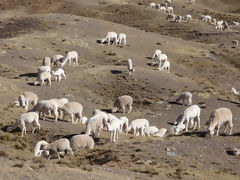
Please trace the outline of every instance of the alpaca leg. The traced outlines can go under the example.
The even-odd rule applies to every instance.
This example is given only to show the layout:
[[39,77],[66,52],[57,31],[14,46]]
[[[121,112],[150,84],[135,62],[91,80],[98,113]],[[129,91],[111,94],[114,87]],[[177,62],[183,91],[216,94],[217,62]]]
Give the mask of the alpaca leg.
[[219,135],[220,125],[218,125],[218,127],[216,135],[217,137]]
[[118,141],[118,128],[116,131],[116,141]]
[[76,66],[78,66],[78,56],[75,58],[76,62]]
[[132,110],[132,105],[129,105],[129,110],[128,112],[129,114]]
[[26,112],[28,109],[29,102],[27,100],[25,103],[25,107],[24,108]]
[[32,131],[32,134],[34,134],[36,127],[34,127]]
[[112,141],[113,131],[111,131],[110,135],[111,137],[110,136],[110,141]]
[[59,153],[60,152],[57,153],[58,159],[61,159]]
[[228,128],[228,125],[226,125],[224,131],[225,135]]
[[232,131],[233,125],[232,124],[228,125],[230,126],[230,130],[229,135],[232,135]]
[[63,71],[63,76],[66,80],[66,76],[64,72]]
[[58,118],[58,111],[56,110],[55,109],[54,114],[55,122],[57,122]]
[[48,79],[49,86],[51,86],[51,78]]
[[144,136],[145,136],[144,129],[145,128],[141,128],[141,135]]
[[123,112],[125,115],[125,106],[122,106]]
[[185,130],[186,130],[187,133],[188,131],[188,129],[189,119],[187,119],[186,126]]
[[22,131],[21,137],[23,137],[26,127],[24,127],[23,126]]
[[197,116],[198,120],[198,129],[199,131],[201,127],[200,122],[200,115]]
[[116,142],[116,130],[113,131],[114,134],[113,141]]
[[72,124],[74,124],[74,116],[75,115],[71,114]]

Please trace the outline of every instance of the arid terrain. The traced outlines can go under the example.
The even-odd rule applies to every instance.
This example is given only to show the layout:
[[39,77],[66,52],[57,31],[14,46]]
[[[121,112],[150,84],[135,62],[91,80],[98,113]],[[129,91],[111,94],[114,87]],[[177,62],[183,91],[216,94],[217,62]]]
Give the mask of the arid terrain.
[[[177,23],[166,21],[167,13],[162,13],[148,7],[151,1],[121,0],[0,0],[0,96],[0,179],[115,179],[184,179],[191,180],[218,179],[225,180],[240,179],[240,173],[239,168],[240,158],[232,155],[229,149],[240,146],[240,106],[239,99],[231,93],[232,86],[240,91],[240,46],[232,48],[232,40],[240,40],[240,27],[232,27],[231,20],[240,22],[240,5],[239,0],[196,0],[195,5],[186,5],[184,0],[173,0],[174,13],[183,16],[190,13],[193,17],[193,23]],[[120,134],[118,143],[110,142],[110,132],[104,131],[100,134],[100,138],[94,140],[96,144],[94,150],[82,150],[59,160],[56,157],[50,160],[43,158],[35,158],[33,152],[36,142],[43,139],[50,142],[72,134],[81,134],[86,126],[82,124],[72,124],[69,116],[66,121],[60,119],[56,124],[50,116],[46,121],[40,120],[41,130],[31,134],[29,126],[27,134],[22,139],[20,127],[11,133],[6,132],[6,128],[15,122],[24,109],[12,105],[22,91],[31,91],[36,93],[40,100],[55,98],[67,98],[71,101],[77,101],[83,105],[83,115],[89,117],[96,108],[110,110],[116,97],[126,94],[131,95],[134,100],[132,113],[126,115],[130,121],[139,118],[147,118],[151,124],[161,128],[169,128],[171,124],[186,107],[174,101],[182,91],[190,91],[193,95],[193,103],[201,106],[201,130],[193,132],[184,133],[178,136],[156,137],[145,137]],[[64,66],[67,78],[60,82],[52,81],[52,86],[33,86],[33,82],[36,78],[37,67],[41,66],[43,57],[51,57],[56,54],[66,55],[66,52],[73,50],[79,52],[79,66]],[[222,107],[229,107],[233,113],[233,136],[222,135],[222,129],[219,137],[209,138],[206,134],[205,123],[213,110]],[[171,73],[159,72],[156,67],[150,66],[152,55],[155,49],[161,49],[163,53],[167,54],[171,65]],[[109,46],[98,42],[109,31],[122,32],[127,34],[127,46]],[[219,20],[229,21],[230,29],[223,32],[217,30],[206,22],[197,21],[199,14],[208,14]],[[136,71],[131,75],[127,75],[126,61],[128,57],[132,59]],[[165,148],[170,148],[174,156],[168,155]],[[123,113],[115,113],[117,117],[123,116]]]

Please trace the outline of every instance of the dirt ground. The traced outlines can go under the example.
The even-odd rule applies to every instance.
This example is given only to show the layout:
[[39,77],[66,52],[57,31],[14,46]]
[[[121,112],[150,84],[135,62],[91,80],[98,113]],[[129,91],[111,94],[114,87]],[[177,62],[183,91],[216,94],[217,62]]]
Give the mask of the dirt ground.
[[[197,20],[198,14],[209,14],[219,20],[240,21],[240,3],[236,0],[197,0],[194,6],[188,6],[181,0],[174,0],[173,5],[175,13],[181,15],[192,14],[194,20],[190,23],[174,23],[165,20],[166,14],[147,7],[151,1],[123,0],[69,0],[1,0],[0,5],[0,105],[0,165],[0,179],[131,179],[201,179],[221,179],[225,180],[240,179],[240,174],[238,166],[240,158],[233,156],[229,150],[234,147],[239,147],[240,125],[239,99],[231,93],[231,88],[240,89],[240,47],[233,48],[231,42],[235,39],[240,40],[240,28],[230,25],[230,29],[221,33],[210,25]],[[145,118],[159,128],[167,128],[186,107],[174,101],[182,91],[190,91],[193,95],[193,103],[201,106],[201,130],[194,132],[184,133],[178,136],[168,136],[164,138],[150,137],[143,137],[121,134],[117,143],[109,142],[110,134],[106,131],[101,132],[99,139],[95,139],[96,147],[92,150],[82,150],[59,160],[55,157],[51,161],[44,158],[34,158],[33,149],[37,141],[44,139],[49,142],[73,134],[78,134],[84,131],[85,126],[79,123],[72,125],[69,117],[65,120],[59,120],[56,124],[50,116],[44,121],[40,119],[41,129],[34,134],[30,134],[31,126],[27,135],[21,138],[21,128],[10,133],[6,132],[6,128],[15,122],[18,117],[24,110],[12,105],[22,91],[31,91],[36,93],[41,100],[53,98],[67,98],[71,101],[80,102],[83,106],[83,115],[89,117],[95,108],[110,110],[116,97],[126,94],[130,95],[134,98],[133,111],[126,115],[130,121],[139,118]],[[53,81],[51,86],[33,86],[32,83],[36,77],[37,67],[41,66],[43,57],[58,54],[66,55],[66,51],[76,50],[79,54],[79,67],[64,66],[67,79],[60,82]],[[207,138],[204,125],[213,109],[227,107],[231,109],[234,117],[233,136],[228,136],[221,133],[219,137]],[[156,49],[161,49],[163,53],[167,54],[171,64],[171,73],[159,72],[156,67],[150,66],[152,53]],[[127,34],[127,46],[111,46],[97,43],[108,31],[123,32]],[[126,62],[127,58],[131,58],[136,70],[130,77],[127,73]],[[115,113],[117,117],[123,116],[123,113]],[[170,148],[171,153],[166,152],[166,148]]]

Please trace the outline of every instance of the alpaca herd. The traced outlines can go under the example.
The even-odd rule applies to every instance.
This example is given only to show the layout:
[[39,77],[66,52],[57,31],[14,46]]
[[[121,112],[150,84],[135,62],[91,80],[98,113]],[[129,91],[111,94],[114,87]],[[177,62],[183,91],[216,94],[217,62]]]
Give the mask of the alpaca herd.
[[[38,96],[31,92],[25,92],[19,95],[18,101],[15,101],[15,105],[23,107],[27,112],[20,115],[15,124],[7,128],[7,131],[10,132],[17,128],[20,124],[22,128],[22,138],[26,132],[26,124],[32,124],[34,128],[33,128],[32,133],[34,133],[36,128],[40,129],[41,126],[39,122],[40,115],[42,115],[44,121],[46,115],[54,117],[55,123],[62,116],[70,115],[72,119],[72,124],[76,124],[79,119],[80,124],[86,125],[83,134],[73,136],[69,139],[63,138],[55,141],[50,144],[43,140],[36,143],[34,150],[34,155],[38,157],[42,155],[47,156],[49,160],[53,154],[57,154],[58,159],[65,152],[69,152],[73,155],[73,152],[83,148],[94,149],[94,138],[99,138],[102,130],[108,131],[110,134],[110,141],[116,142],[119,138],[119,132],[121,135],[124,131],[127,134],[131,132],[135,135],[148,136],[163,137],[175,135],[179,135],[182,132],[188,132],[190,128],[193,131],[201,128],[200,118],[201,108],[197,105],[192,105],[192,94],[189,92],[182,92],[176,100],[176,104],[183,100],[183,105],[188,106],[177,118],[175,122],[168,129],[164,128],[159,129],[155,126],[150,126],[149,120],[142,118],[133,120],[129,123],[129,119],[125,116],[118,117],[112,114],[118,111],[125,114],[125,106],[128,106],[128,113],[131,113],[133,102],[133,98],[128,95],[121,96],[116,99],[112,108],[112,113],[108,113],[99,109],[94,110],[90,119],[82,116],[83,106],[77,102],[69,102],[69,100],[65,98],[58,99],[42,100],[38,101]],[[233,123],[232,120],[233,116],[231,110],[227,108],[218,108],[211,113],[209,119],[205,124],[207,132],[211,138],[214,134],[216,128],[216,135],[219,135],[220,126],[225,126],[224,134],[229,127],[230,129],[229,134],[232,134]],[[234,88],[232,88],[232,93],[239,97],[239,92]],[[33,108],[29,110],[29,104],[33,104]],[[77,119],[74,121],[74,116]]]
[[[151,3],[149,5],[150,8],[156,9],[160,12],[166,13],[168,14],[165,19],[166,19],[167,22],[168,20],[171,22],[181,23],[183,21],[189,23],[192,21],[193,21],[192,15],[188,14],[184,16],[174,14],[174,10],[172,4],[173,4],[173,0],[166,0],[158,4],[158,3],[153,2]],[[209,24],[214,26],[214,28],[220,31],[229,30],[229,23],[231,23],[232,26],[236,26],[236,27],[240,26],[240,23],[236,21],[230,21],[232,22],[227,23],[227,21],[219,20],[218,22],[216,18],[213,18],[209,15],[199,15],[197,19],[203,22],[207,22]],[[193,5],[195,4],[195,0],[187,0],[184,2],[188,5]],[[238,40],[233,40],[232,42],[233,48],[236,48],[238,45]],[[166,66],[167,65],[170,63],[166,62]]]
[[[126,114],[131,113],[134,105],[134,99],[129,95],[123,95],[116,98],[110,113],[104,111],[99,109],[95,109],[89,118],[83,115],[83,105],[78,102],[70,101],[65,98],[56,99],[40,100],[36,94],[32,92],[23,92],[14,103],[17,106],[24,108],[25,113],[22,113],[13,125],[8,127],[6,131],[11,132],[19,126],[22,127],[21,137],[27,134],[26,124],[32,124],[34,128],[31,133],[35,133],[36,128],[41,129],[39,119],[45,120],[46,117],[53,117],[55,124],[60,118],[64,120],[68,114],[71,118],[72,124],[79,123],[86,128],[81,134],[75,135],[70,138],[62,138],[50,143],[43,140],[37,142],[33,152],[36,157],[47,156],[49,160],[55,153],[59,159],[62,154],[69,153],[73,155],[75,151],[85,148],[89,149],[93,149],[95,145],[94,138],[101,138],[100,134],[103,130],[109,132],[110,137],[110,141],[117,142],[123,132],[127,135],[131,133],[136,136],[146,136],[163,137],[177,135],[184,132],[200,130],[201,126],[200,118],[201,108],[197,105],[193,103],[191,92],[182,92],[176,100],[176,104],[182,101],[182,105],[187,107],[177,118],[169,128],[159,128],[155,126],[150,126],[150,122],[144,118],[138,118],[131,121],[125,116],[118,117],[112,114],[116,112]],[[66,79],[66,75],[63,68],[67,62],[70,67],[72,61],[74,66],[78,66],[78,53],[75,51],[69,51],[65,57],[59,54],[54,55],[52,58],[46,57],[43,60],[42,66],[37,68],[37,78],[32,84],[42,86],[46,83],[51,87],[51,77],[55,76],[56,81],[60,82],[62,78]],[[221,126],[225,126],[224,134],[229,127],[229,134],[232,135],[233,123],[232,121],[233,117],[231,110],[227,108],[218,108],[211,113],[209,119],[205,124],[207,133],[212,137],[215,133],[215,129],[217,137]],[[188,14],[184,17],[173,14],[172,0],[166,0],[160,4],[150,3],[150,7],[156,9],[162,12],[168,13],[166,20],[170,20],[175,22],[180,23],[184,20],[189,23],[192,21],[192,16]],[[163,53],[161,49],[156,49],[152,56],[152,66],[158,65],[158,70],[163,71],[170,72],[170,62],[167,55]],[[121,45],[126,46],[127,41],[127,37],[125,33],[108,32],[100,42],[102,43],[106,42],[110,45]],[[229,27],[226,21],[217,21],[214,17],[213,21],[210,15],[200,15],[198,19],[215,25],[216,29],[225,30]],[[131,75],[135,71],[132,60],[129,58],[127,61],[128,74]],[[240,99],[240,93],[233,87],[231,92]],[[194,5],[195,0],[187,0],[186,4]],[[51,64],[53,64],[55,68],[59,68],[54,71],[51,70]],[[238,46],[238,40],[233,41],[234,46]],[[29,107],[31,103],[33,107],[30,109]]]
[[[33,85],[35,86],[39,84],[41,85],[39,86],[44,86],[46,82],[49,86],[51,86],[52,76],[56,76],[55,77],[56,82],[60,82],[63,76],[65,80],[66,79],[66,75],[64,70],[63,68],[68,61],[69,66],[71,65],[71,61],[73,61],[74,65],[74,66],[78,66],[78,53],[75,51],[72,51],[68,52],[65,59],[63,58],[65,57],[59,54],[55,55],[51,58],[47,57],[44,57],[42,65],[44,66],[42,66],[37,68],[37,77],[35,81],[34,79]],[[59,62],[61,63],[61,67],[54,71],[51,71],[51,64],[54,64],[54,68],[56,68],[59,66],[58,63]]]

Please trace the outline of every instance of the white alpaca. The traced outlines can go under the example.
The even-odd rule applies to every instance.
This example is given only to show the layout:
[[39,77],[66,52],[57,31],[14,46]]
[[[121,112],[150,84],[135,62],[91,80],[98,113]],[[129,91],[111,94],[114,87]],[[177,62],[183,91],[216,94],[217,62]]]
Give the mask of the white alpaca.
[[108,32],[104,38],[102,40],[101,38],[101,43],[105,43],[103,42],[108,41],[108,45],[110,45],[111,39],[113,39],[113,44],[111,45],[116,45],[117,43],[117,41],[118,37],[116,32]]
[[134,72],[136,70],[134,69],[133,68],[132,60],[130,59],[128,59],[127,62],[128,73],[129,75],[133,73],[131,72]]
[[168,60],[168,58],[166,54],[161,54],[159,55],[158,55],[156,59],[152,62],[152,66],[156,65],[154,64],[159,64],[159,68],[157,69],[160,69],[162,65],[162,61],[164,61]]
[[130,125],[128,126],[128,130],[129,132],[132,128],[135,136],[136,135],[140,133],[141,130],[141,135],[144,136],[145,136],[145,132],[147,132],[147,135],[150,136],[149,133],[148,129],[149,127],[149,121],[146,119],[138,119],[131,121]]
[[233,116],[231,110],[227,108],[219,108],[210,114],[209,122],[208,120],[205,125],[208,126],[207,130],[210,135],[211,138],[214,133],[214,131],[217,127],[217,131],[216,135],[218,136],[221,124],[225,126],[224,134],[225,133],[229,125],[230,129],[230,133],[229,131],[230,136],[232,134],[232,130],[233,126],[232,119]]
[[26,135],[26,124],[33,124],[34,126],[33,131],[32,129],[32,133],[34,133],[37,125],[40,131],[39,116],[36,112],[26,112],[28,113],[24,113],[19,116],[21,117],[19,117],[14,125],[7,128],[8,133],[9,132],[16,129],[19,126],[17,125],[21,125],[22,127],[22,134],[21,136],[22,138],[25,133]]
[[29,104],[32,104],[34,106],[36,105],[38,100],[38,96],[35,93],[31,92],[24,92],[20,95],[19,95],[18,99],[19,100],[14,102],[16,106],[18,106],[23,107],[27,112]]
[[156,49],[153,54],[152,56],[152,60],[155,59],[156,59],[161,55],[162,51],[158,49]]
[[117,43],[120,45],[122,42],[123,40],[123,45],[126,45],[126,34],[122,33],[119,33],[117,40]]
[[39,117],[41,113],[43,116],[43,120],[45,120],[45,115],[47,114],[51,115],[52,112],[55,120],[55,122],[57,122],[58,116],[59,115],[58,112],[58,103],[56,101],[52,100],[41,100],[43,101],[39,101],[30,111],[37,112],[39,112]]
[[192,94],[189,92],[183,92],[183,94],[182,92],[176,100],[176,102],[180,102],[182,100],[183,101],[183,105],[185,105],[186,100],[188,102],[187,106],[193,105],[192,104]]
[[178,123],[177,127],[183,125],[181,124],[185,124],[185,131],[188,132],[189,122],[191,123],[192,121],[194,122],[195,117],[197,119],[197,123],[196,123],[194,123],[194,126],[193,131],[197,128],[197,124],[198,124],[198,129],[200,129],[200,114],[201,110],[198,105],[193,105],[189,107],[184,111],[182,118],[182,120]]
[[127,113],[130,113],[132,109],[133,99],[131,96],[128,95],[124,95],[119,97],[115,100],[114,104],[114,108],[113,106],[112,111],[114,113],[118,110],[122,109],[124,114],[125,114],[125,106],[128,106],[128,110],[129,109]]
[[167,7],[166,12],[172,14],[173,12],[173,7]]
[[181,23],[182,19],[182,16],[178,15],[175,19],[175,21],[173,22]]
[[[44,140],[40,140],[42,141],[37,142],[34,149],[34,156],[36,157],[40,157],[41,155],[41,154],[45,151],[40,149],[43,144],[49,144]],[[47,151],[44,152],[46,153],[44,154],[49,155],[49,152]]]
[[159,71],[163,71],[161,70],[166,71],[167,71],[168,74],[170,71],[170,61],[166,60],[165,60],[162,66],[163,67],[158,68]]
[[[149,135],[153,135],[153,136],[159,132],[159,129],[155,126],[149,126],[149,128],[147,129],[145,129],[145,133],[150,133],[149,134]],[[149,132],[147,132],[147,131],[148,131]]]
[[58,69],[58,70],[50,72],[52,73],[52,75],[56,76],[56,81],[61,81],[61,76],[63,76],[66,80],[66,76],[64,70],[61,68]]
[[64,58],[65,57],[60,54],[58,54],[54,55],[51,59],[51,63],[54,63],[54,67],[58,67],[58,60],[59,62],[63,61]]
[[166,20],[174,21],[176,19],[176,15],[172,13],[173,14],[168,14],[166,18]]
[[34,87],[35,86],[40,83],[40,86],[43,86],[45,81],[49,84],[50,87],[51,85],[51,74],[48,72],[43,72],[39,74],[37,78],[33,83]]
[[162,6],[159,8],[160,13],[161,12],[166,12],[167,11],[166,7]]
[[192,22],[192,16],[188,14],[189,15],[186,15],[184,19],[189,23],[191,20]]
[[51,155],[56,153],[58,157],[59,160],[60,158],[60,153],[65,151],[66,152],[70,152],[73,156],[73,152],[71,146],[70,148],[70,143],[68,139],[64,138],[57,140],[49,144],[42,144],[41,148],[40,149],[40,150],[49,151],[48,161],[51,157]]
[[[79,119],[81,123],[82,117],[83,106],[80,103],[76,102],[67,102],[67,103],[63,105],[63,106],[59,108],[63,113],[63,118],[64,120],[66,115],[70,115],[72,120],[72,124],[76,124]],[[76,117],[75,123],[74,121],[74,117]]]
[[150,3],[149,5],[150,7],[155,9],[156,7],[156,3]]
[[111,115],[111,122],[109,123],[107,123],[107,130],[111,132],[110,134],[111,138],[110,136],[111,141],[115,142],[118,141],[118,133],[120,129],[120,120],[116,117],[110,114],[108,115]]
[[125,132],[128,133],[128,127],[129,121],[127,117],[121,117],[119,118],[120,122],[120,130],[121,134],[124,126],[125,126]]
[[62,68],[66,63],[68,60],[69,63],[69,67],[71,65],[71,61],[72,59],[74,63],[74,67],[75,65],[78,66],[78,53],[75,51],[71,51],[69,52],[68,52],[66,57],[63,61],[61,65]]

